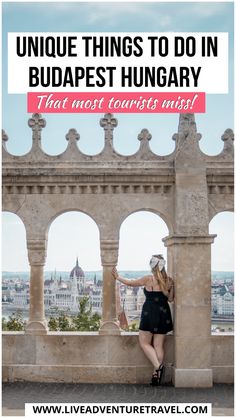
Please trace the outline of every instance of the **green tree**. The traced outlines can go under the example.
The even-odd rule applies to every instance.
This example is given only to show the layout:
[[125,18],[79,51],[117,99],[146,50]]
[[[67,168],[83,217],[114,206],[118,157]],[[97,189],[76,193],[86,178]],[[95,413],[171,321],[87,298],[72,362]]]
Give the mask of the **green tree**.
[[63,313],[59,315],[58,320],[58,326],[60,331],[71,331],[70,321],[68,317]]
[[50,331],[57,331],[58,329],[58,320],[56,318],[52,317],[50,317],[48,323],[49,332]]
[[49,318],[48,325],[50,331],[72,331],[74,330],[72,326],[71,325],[71,318],[69,318],[63,311],[59,311],[58,309],[58,316],[54,317],[55,316]]
[[25,322],[24,324],[23,316],[21,311],[17,311],[17,312],[12,314],[9,318],[7,322],[6,320],[4,326],[5,326],[5,330],[12,331],[24,331],[25,327]]
[[72,319],[72,322],[76,331],[96,331],[99,329],[100,325],[100,317],[97,313],[93,314],[92,313],[92,307],[88,306],[89,298],[85,296],[80,300],[79,305],[79,312],[77,316]]
[[91,317],[90,326],[90,331],[95,331],[99,330],[100,326],[100,322],[101,318],[99,314],[98,313],[94,313]]

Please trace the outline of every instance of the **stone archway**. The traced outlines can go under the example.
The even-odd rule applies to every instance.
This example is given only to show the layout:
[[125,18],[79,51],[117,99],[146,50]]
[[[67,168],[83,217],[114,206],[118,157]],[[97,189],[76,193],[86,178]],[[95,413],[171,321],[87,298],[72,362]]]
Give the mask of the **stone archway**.
[[[150,258],[153,253],[158,253],[167,252],[161,239],[169,233],[169,229],[162,216],[154,210],[149,210],[141,209],[129,214],[122,222],[119,233],[119,263],[123,269],[122,262],[128,264],[129,266],[128,270],[149,270],[149,262]],[[128,257],[128,253],[132,254],[133,263],[128,263]],[[122,253],[122,246],[125,246],[125,248]],[[139,264],[136,266],[135,260]],[[142,263],[143,268],[139,267]]]
[[[122,271],[121,276],[126,277],[123,272],[128,270],[130,278],[137,278],[147,274],[151,273],[149,263],[150,259],[153,254],[163,254],[166,260],[166,249],[161,239],[168,234],[169,230],[163,218],[153,210],[141,210],[130,213],[124,220],[120,226],[119,241],[118,271]],[[121,320],[121,324],[125,327],[129,327],[133,324],[137,329],[140,319],[141,309],[145,299],[145,296],[142,288],[129,289],[125,286],[122,292],[120,290],[120,283],[117,281],[117,304]],[[172,303],[169,307],[173,308]],[[122,323],[122,318],[125,320]]]
[[[90,156],[83,154],[77,145],[80,136],[75,129],[70,129],[66,137],[68,144],[66,151],[60,155],[50,156],[44,153],[41,146],[41,132],[46,123],[40,114],[34,114],[28,123],[32,131],[32,147],[30,153],[19,157],[10,155],[7,150],[7,135],[3,132],[3,209],[19,214],[26,226],[28,255],[31,266],[31,288],[35,287],[35,294],[42,300],[43,269],[47,247],[47,226],[56,213],[74,209],[88,213],[96,222],[100,231],[100,246],[103,269],[104,303],[103,323],[101,334],[120,334],[116,321],[115,298],[115,286],[111,276],[112,267],[117,264],[119,243],[119,226],[127,215],[140,209],[151,210],[164,215],[166,222],[169,227],[169,236],[162,240],[168,248],[168,272],[176,281],[175,337],[174,345],[175,357],[173,376],[175,386],[212,386],[211,345],[210,334],[211,246],[215,236],[208,232],[209,221],[216,212],[233,208],[233,133],[231,129],[227,129],[222,136],[224,147],[218,156],[207,156],[199,148],[199,139],[194,114],[180,114],[178,133],[173,136],[175,143],[175,151],[167,156],[159,156],[153,153],[148,145],[152,135],[144,128],[138,136],[140,147],[136,154],[129,156],[122,156],[115,151],[113,145],[113,134],[118,122],[112,114],[106,114],[99,123],[104,130],[104,148],[98,155]],[[28,331],[36,335],[46,332],[42,305],[36,320]],[[37,299],[31,298],[32,310]]]
[[[75,315],[79,313],[80,301],[85,297],[89,297],[89,303],[92,309],[94,300],[93,293],[88,294],[87,289],[87,281],[89,277],[84,273],[91,270],[101,270],[99,230],[97,225],[93,219],[88,215],[79,211],[69,211],[58,215],[50,224],[47,234],[48,238],[47,255],[45,270],[55,272],[51,274],[51,280],[46,282],[45,294],[47,294],[47,300],[45,300],[45,310],[50,311],[51,306],[57,306],[58,309],[67,311],[69,316]],[[102,298],[100,300],[99,309],[101,308]],[[101,291],[100,287],[95,291]]]
[[[216,214],[211,220],[209,227],[210,232],[217,233],[216,238],[212,247],[211,257],[212,275],[212,288],[211,299],[212,329],[212,333],[217,332],[223,329],[228,330],[232,333],[234,317],[234,292],[231,286],[233,283],[234,259],[234,216],[232,211],[223,211]],[[226,322],[226,317],[229,322]]]
[[[215,254],[212,254],[212,270],[218,271],[220,266],[220,271],[229,271],[230,268],[232,272],[233,270],[234,243],[234,215],[233,211],[221,211],[214,216],[211,220],[209,224],[209,229],[210,233],[216,234],[216,236],[212,250]],[[222,248],[225,250],[222,252]]]

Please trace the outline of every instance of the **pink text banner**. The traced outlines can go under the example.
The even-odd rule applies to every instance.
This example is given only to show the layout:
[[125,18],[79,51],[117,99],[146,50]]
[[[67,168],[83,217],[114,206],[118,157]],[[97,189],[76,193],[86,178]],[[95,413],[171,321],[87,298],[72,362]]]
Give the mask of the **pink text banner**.
[[145,92],[141,94],[132,92],[128,93],[119,92],[115,93],[78,93],[63,93],[59,92],[51,93],[40,93],[28,93],[27,98],[27,109],[29,113],[36,113],[40,112],[45,113],[122,113],[205,113],[205,93],[201,92],[197,93],[147,93]]

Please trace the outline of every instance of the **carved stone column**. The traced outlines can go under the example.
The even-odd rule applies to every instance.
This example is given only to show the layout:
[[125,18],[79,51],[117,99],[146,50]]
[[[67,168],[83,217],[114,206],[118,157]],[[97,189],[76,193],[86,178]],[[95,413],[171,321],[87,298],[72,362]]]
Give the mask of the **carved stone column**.
[[26,329],[26,333],[39,335],[47,333],[47,323],[45,318],[44,305],[44,268],[46,256],[46,240],[27,240],[28,255],[30,266],[30,303],[29,320]]
[[173,371],[173,380],[176,387],[212,387],[211,350],[211,243],[213,242],[215,235],[197,236],[189,236],[173,235],[162,239],[170,252],[173,264],[172,275],[175,281],[175,321],[174,325],[175,347],[175,367]]
[[115,240],[101,240],[100,244],[101,248],[101,257],[103,269],[103,303],[102,324],[99,332],[102,334],[110,334],[108,335],[120,334],[120,330],[119,325],[117,318],[116,307],[116,282],[111,273],[113,267],[117,265],[119,241]]
[[176,296],[175,301],[175,318],[174,331],[175,339],[174,343],[175,361],[175,367],[173,371],[173,380],[176,387],[211,387],[213,383],[211,360],[211,244],[216,236],[208,234],[209,217],[208,212],[208,198],[206,178],[206,165],[198,144],[201,137],[197,132],[194,114],[182,114],[180,117],[178,134],[174,136],[176,142],[175,161],[175,206],[174,233],[163,240],[168,249],[168,257],[171,273],[175,281]]

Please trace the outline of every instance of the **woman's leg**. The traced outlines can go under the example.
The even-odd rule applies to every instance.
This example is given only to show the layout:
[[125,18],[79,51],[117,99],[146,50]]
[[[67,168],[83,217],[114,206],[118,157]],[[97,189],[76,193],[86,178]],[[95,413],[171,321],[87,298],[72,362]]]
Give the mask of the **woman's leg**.
[[159,361],[159,363],[162,363],[164,358],[164,348],[165,334],[154,334],[153,340],[153,344],[156,354],[157,357]]
[[154,369],[158,369],[160,363],[158,360],[155,349],[154,348],[152,345],[152,333],[145,331],[139,330],[139,342],[142,349],[149,360],[150,360],[154,367]]

